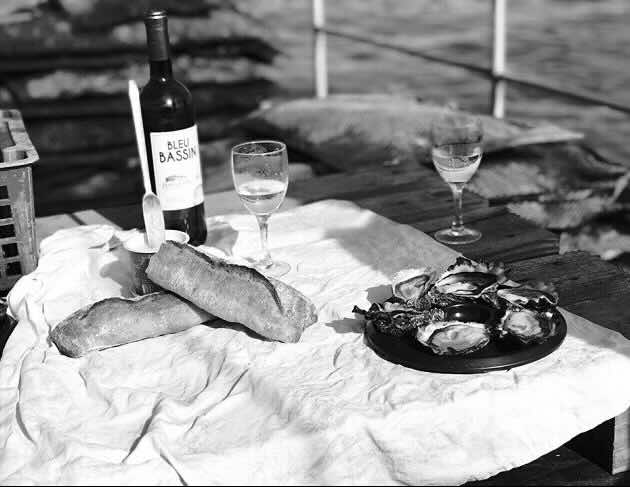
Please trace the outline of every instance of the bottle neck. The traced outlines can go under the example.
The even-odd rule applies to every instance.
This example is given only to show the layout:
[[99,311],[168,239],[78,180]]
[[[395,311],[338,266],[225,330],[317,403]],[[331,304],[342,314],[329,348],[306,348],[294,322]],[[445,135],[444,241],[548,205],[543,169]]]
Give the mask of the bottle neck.
[[152,79],[164,79],[172,77],[172,68],[169,49],[169,40],[166,13],[163,11],[152,11],[145,19],[145,23],[147,36],[148,52],[150,67],[150,75]]
[[172,64],[170,59],[163,60],[150,60],[150,78],[156,80],[164,80],[172,78]]

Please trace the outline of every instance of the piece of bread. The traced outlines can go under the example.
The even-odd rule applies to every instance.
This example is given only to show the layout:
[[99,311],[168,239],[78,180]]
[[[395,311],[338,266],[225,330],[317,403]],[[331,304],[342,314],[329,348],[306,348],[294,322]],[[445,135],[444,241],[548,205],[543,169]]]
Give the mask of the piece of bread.
[[137,299],[109,298],[82,308],[66,318],[53,329],[50,336],[60,352],[71,357],[79,357],[91,351],[104,349],[166,334],[179,332],[213,319],[214,317],[190,303],[168,292],[155,292]]
[[167,241],[163,243],[158,252],[151,257],[147,272],[150,279],[160,286],[191,302],[211,314],[226,321],[239,323],[269,339],[285,342],[297,342],[305,328],[317,321],[315,306],[302,294],[292,287],[277,280],[266,277],[256,270],[248,267],[232,264],[197,251],[190,246]]

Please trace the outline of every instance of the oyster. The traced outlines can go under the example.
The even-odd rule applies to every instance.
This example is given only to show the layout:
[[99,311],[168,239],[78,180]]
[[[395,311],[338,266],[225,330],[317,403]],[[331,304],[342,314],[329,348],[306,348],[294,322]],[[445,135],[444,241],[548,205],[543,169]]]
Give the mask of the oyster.
[[417,340],[422,344],[428,347],[435,353],[439,355],[460,355],[472,353],[483,348],[489,343],[491,336],[488,326],[482,323],[457,321],[439,321],[431,323],[424,327],[419,328],[416,334]]
[[503,336],[509,335],[514,337],[524,344],[539,343],[554,335],[556,331],[555,321],[551,312],[541,312],[516,306],[510,306],[506,311],[498,327],[499,333]]
[[[505,271],[502,265],[478,263],[460,256],[437,280],[430,292],[430,298],[436,305],[446,305],[473,299],[477,299],[495,292],[500,284],[506,281]],[[494,304],[495,300],[491,299],[489,303]]]
[[503,309],[505,306],[497,294],[497,292],[486,292],[482,294],[481,299],[482,301],[493,308],[498,309]]
[[395,296],[406,301],[415,300],[425,295],[432,285],[435,279],[435,272],[428,268],[422,268],[418,269],[407,269],[400,271],[393,276],[392,281],[392,291]]
[[407,269],[399,272],[392,279],[393,296],[384,302],[372,304],[369,310],[365,311],[355,306],[353,312],[361,314],[380,332],[399,337],[413,336],[437,355],[462,355],[472,353],[485,347],[492,339],[512,337],[525,344],[542,342],[556,333],[556,323],[555,308],[558,303],[558,296],[552,285],[536,282],[519,283],[508,279],[503,265],[481,263],[460,257],[438,277],[430,268]]
[[554,307],[558,304],[558,295],[553,285],[540,282],[530,282],[519,285],[515,287],[498,289],[497,296],[502,299],[515,306],[542,311],[548,310]]
[[437,320],[443,320],[445,315],[444,311],[437,308],[421,311],[410,308],[395,298],[390,299],[392,300],[385,301],[382,305],[377,303],[372,304],[369,310],[365,311],[355,306],[353,312],[362,315],[376,327],[380,332],[399,337],[403,336],[414,331],[418,328]]

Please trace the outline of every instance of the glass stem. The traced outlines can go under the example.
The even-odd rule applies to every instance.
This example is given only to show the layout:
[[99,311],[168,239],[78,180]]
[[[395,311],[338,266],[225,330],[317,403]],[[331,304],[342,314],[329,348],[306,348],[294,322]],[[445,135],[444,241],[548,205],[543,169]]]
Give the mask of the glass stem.
[[454,204],[455,209],[454,218],[451,225],[451,230],[456,233],[462,232],[464,228],[462,206],[462,200],[464,184],[462,183],[451,183],[450,187],[452,191]]
[[271,215],[256,215],[257,220],[259,225],[261,246],[263,253],[263,257],[258,263],[261,267],[266,268],[271,267],[273,263],[268,247],[268,220]]

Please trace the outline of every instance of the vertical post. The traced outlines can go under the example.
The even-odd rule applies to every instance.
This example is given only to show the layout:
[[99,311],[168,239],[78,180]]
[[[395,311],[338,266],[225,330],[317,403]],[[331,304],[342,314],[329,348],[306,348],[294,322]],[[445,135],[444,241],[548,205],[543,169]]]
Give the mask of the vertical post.
[[493,39],[492,62],[492,115],[498,118],[503,118],[505,113],[506,81],[497,77],[505,73],[506,55],[506,0],[493,0]]
[[318,98],[325,98],[328,94],[327,52],[326,38],[326,34],[324,30],[325,26],[325,21],[324,0],[312,0],[313,14],[313,66],[314,74],[315,96]]

